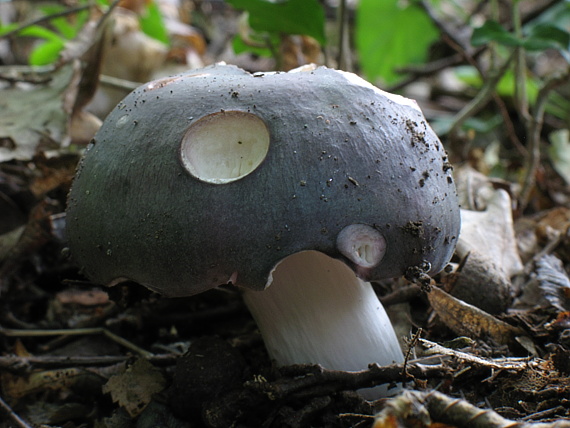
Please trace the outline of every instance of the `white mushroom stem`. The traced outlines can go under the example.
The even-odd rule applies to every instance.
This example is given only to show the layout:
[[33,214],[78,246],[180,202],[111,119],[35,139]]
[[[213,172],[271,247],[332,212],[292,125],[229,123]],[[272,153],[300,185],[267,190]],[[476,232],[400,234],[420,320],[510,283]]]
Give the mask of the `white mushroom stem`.
[[[269,354],[279,365],[300,364],[306,363],[319,364],[325,368],[346,371],[357,371],[366,369],[371,362],[382,366],[403,362],[403,355],[390,320],[370,284],[357,278],[353,271],[342,262],[317,251],[305,251],[289,256],[279,263],[272,274],[272,282],[265,291],[244,291],[244,299],[260,330]],[[365,398],[372,399],[385,395],[387,387],[360,391]]]

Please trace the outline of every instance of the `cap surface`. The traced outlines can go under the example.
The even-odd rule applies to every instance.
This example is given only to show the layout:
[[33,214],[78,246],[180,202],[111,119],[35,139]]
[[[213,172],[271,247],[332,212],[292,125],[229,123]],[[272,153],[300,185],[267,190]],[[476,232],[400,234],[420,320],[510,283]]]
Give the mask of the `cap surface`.
[[[251,74],[232,66],[217,65],[145,84],[126,97],[109,115],[82,159],[68,200],[67,233],[72,256],[92,280],[106,285],[127,278],[169,296],[191,295],[232,280],[238,285],[263,290],[273,267],[286,256],[304,250],[316,250],[344,260],[364,279],[371,280],[402,275],[408,268],[429,261],[432,273],[443,269],[453,253],[461,222],[454,184],[444,148],[413,101],[381,91],[354,75],[322,67],[310,72]],[[337,247],[337,236],[348,226],[362,224],[374,230],[370,249],[350,255],[350,249]],[[368,261],[361,266],[356,265],[360,259]]]

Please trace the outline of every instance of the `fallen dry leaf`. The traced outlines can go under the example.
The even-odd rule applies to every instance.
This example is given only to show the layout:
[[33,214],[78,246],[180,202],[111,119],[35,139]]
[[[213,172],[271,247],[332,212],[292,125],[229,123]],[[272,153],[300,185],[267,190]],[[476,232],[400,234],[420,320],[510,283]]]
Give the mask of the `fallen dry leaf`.
[[151,401],[154,394],[163,390],[166,384],[166,381],[160,372],[156,369],[147,360],[141,359],[135,362],[126,372],[111,377],[107,383],[103,386],[103,392],[111,394],[113,401],[121,405],[133,417],[139,415]]
[[523,265],[519,255],[516,243],[511,208],[511,199],[506,191],[499,189],[487,195],[491,198],[486,201],[487,207],[485,211],[479,211],[461,210],[462,226],[456,250],[456,255],[462,259],[466,259],[462,270],[458,275],[453,289],[451,293],[456,297],[480,308],[487,312],[495,314],[504,312],[509,306],[515,293],[511,281],[511,277],[522,272]]
[[[28,83],[0,90],[0,142],[0,163],[14,159],[23,160],[28,160],[32,158],[39,152],[50,149],[57,149],[68,146],[70,139],[68,133],[70,111],[66,111],[67,105],[66,101],[69,97],[69,92],[75,92],[80,72],[79,61],[73,61],[42,75],[44,79],[43,83],[32,84]],[[24,74],[20,79],[25,80]]]
[[539,239],[544,240],[552,239],[553,230],[556,233],[565,233],[570,227],[570,209],[567,207],[558,207],[545,212],[542,216],[539,217],[538,223],[536,226],[536,232]]
[[570,280],[566,272],[560,259],[552,255],[545,255],[537,261],[537,276],[538,284],[544,296],[552,306],[561,312],[565,312],[570,311]]
[[4,394],[15,399],[18,399],[30,394],[47,391],[66,391],[74,385],[84,381],[88,378],[95,378],[98,382],[99,376],[84,369],[76,368],[69,368],[65,369],[53,370],[35,372],[29,375],[20,376],[7,372],[1,373],[1,383]]
[[496,344],[513,346],[516,342],[516,337],[525,335],[524,331],[500,320],[474,306],[455,298],[444,291],[436,287],[432,287],[431,291],[426,295],[432,307],[444,324],[458,335],[485,340],[490,339]]
[[504,273],[496,262],[485,254],[476,251],[472,251],[466,255],[461,268],[454,274],[454,278],[451,289],[446,288],[453,296],[465,302],[473,305],[491,314],[497,314],[504,313],[509,307],[514,294],[512,284],[510,280]]
[[570,422],[556,421],[549,423],[539,423],[508,420],[493,410],[480,408],[471,404],[466,400],[450,397],[440,392],[434,391],[423,392],[419,391],[404,391],[399,395],[387,401],[383,410],[376,415],[373,428],[399,428],[403,427],[430,428],[502,428],[510,427],[525,428],[570,428]]
[[461,210],[462,225],[456,251],[460,258],[472,252],[478,252],[486,255],[497,264],[498,268],[509,278],[522,271],[523,265],[517,250],[513,223],[511,198],[506,191],[499,189],[494,192],[485,211],[479,211]]

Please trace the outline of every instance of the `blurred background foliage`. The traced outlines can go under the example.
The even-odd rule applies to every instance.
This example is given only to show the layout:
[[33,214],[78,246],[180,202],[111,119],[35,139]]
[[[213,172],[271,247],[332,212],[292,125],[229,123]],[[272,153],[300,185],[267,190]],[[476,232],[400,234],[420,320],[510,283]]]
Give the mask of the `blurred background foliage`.
[[[1,2],[2,18],[0,22],[0,60],[4,65],[57,66],[73,57],[71,46],[93,44],[107,37],[99,57],[91,58],[91,68],[100,69],[100,88],[85,108],[101,119],[136,84],[164,75],[221,61],[232,63],[252,71],[288,70],[310,62],[356,72],[381,88],[416,99],[455,161],[468,162],[484,172],[517,182],[521,210],[527,205],[545,156],[556,171],[569,169],[565,154],[570,148],[564,133],[550,134],[555,131],[569,128],[570,108],[568,85],[570,50],[570,2],[563,0],[493,0],[486,2],[466,0],[225,0],[55,0],[27,2]],[[93,26],[101,27],[106,20],[114,30],[94,31]]]

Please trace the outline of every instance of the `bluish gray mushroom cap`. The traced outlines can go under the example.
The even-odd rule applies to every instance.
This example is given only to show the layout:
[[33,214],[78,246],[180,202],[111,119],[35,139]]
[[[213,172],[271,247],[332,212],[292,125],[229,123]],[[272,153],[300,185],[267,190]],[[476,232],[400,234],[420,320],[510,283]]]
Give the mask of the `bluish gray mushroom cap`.
[[[429,262],[432,274],[441,270],[451,258],[460,228],[459,206],[449,164],[444,148],[413,101],[380,91],[354,75],[322,67],[310,72],[251,74],[232,66],[218,65],[151,82],[133,91],[109,115],[82,159],[68,200],[67,233],[72,256],[92,281],[108,285],[127,278],[168,296],[188,296],[228,282],[258,290],[264,288],[275,265],[286,256],[305,250],[316,250],[345,261],[366,281],[403,275],[408,268]],[[213,179],[192,167],[192,156],[203,156],[211,145],[193,143],[212,134],[232,157],[234,148],[255,133],[266,134],[268,147],[252,163],[250,169],[224,180]],[[342,230],[352,225],[364,225],[386,241],[380,261],[363,266],[343,249]],[[188,147],[199,155],[188,154]],[[216,133],[228,123],[220,135]]]

